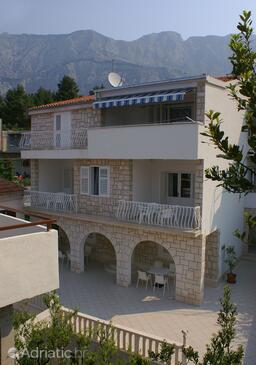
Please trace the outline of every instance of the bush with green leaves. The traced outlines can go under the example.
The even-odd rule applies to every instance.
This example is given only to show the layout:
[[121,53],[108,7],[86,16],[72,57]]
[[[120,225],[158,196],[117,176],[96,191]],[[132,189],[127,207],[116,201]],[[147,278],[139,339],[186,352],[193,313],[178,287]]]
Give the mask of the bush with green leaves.
[[[229,192],[241,194],[247,194],[256,190],[255,182],[256,180],[256,80],[256,70],[255,66],[256,60],[256,53],[252,45],[254,41],[252,22],[252,15],[250,11],[244,11],[240,17],[240,21],[237,27],[239,33],[232,35],[230,42],[230,48],[232,53],[230,60],[233,67],[232,74],[234,79],[227,88],[230,96],[236,103],[238,111],[244,112],[244,121],[241,132],[245,132],[248,145],[248,150],[242,146],[231,143],[229,138],[222,129],[223,121],[220,113],[216,111],[211,110],[206,114],[209,119],[209,122],[203,135],[207,137],[220,152],[217,157],[228,161],[228,165],[226,169],[222,169],[217,165],[211,167],[206,170],[206,177],[216,182]],[[247,215],[246,222],[250,227],[256,227],[256,215]],[[235,236],[244,240],[245,234],[235,230]]]
[[191,364],[200,365],[242,365],[243,363],[244,351],[242,346],[239,346],[236,348],[233,347],[233,342],[235,338],[235,328],[237,313],[236,306],[232,303],[231,298],[231,290],[229,286],[224,286],[224,297],[220,300],[221,308],[218,314],[218,318],[217,322],[220,327],[220,329],[217,334],[213,335],[210,343],[206,347],[206,352],[203,356],[202,362],[200,360],[198,351],[196,351],[190,346],[183,349],[183,351],[187,359],[187,363]]
[[[94,332],[92,331],[85,334],[75,332],[72,325],[72,320],[75,320],[77,311],[62,312],[59,298],[55,293],[51,293],[44,296],[44,302],[49,312],[49,316],[46,316],[47,320],[38,321],[36,315],[25,312],[16,312],[14,318],[15,340],[15,346],[17,350],[16,364],[21,365],[39,365],[56,364],[69,365],[73,364],[86,365],[149,365],[150,361],[137,354],[125,353],[118,351],[113,340],[113,328],[111,327],[106,331],[100,325]],[[41,356],[35,358],[30,355],[36,353],[41,353]],[[57,359],[52,357],[52,354],[59,354]],[[69,357],[66,356],[67,350]]]

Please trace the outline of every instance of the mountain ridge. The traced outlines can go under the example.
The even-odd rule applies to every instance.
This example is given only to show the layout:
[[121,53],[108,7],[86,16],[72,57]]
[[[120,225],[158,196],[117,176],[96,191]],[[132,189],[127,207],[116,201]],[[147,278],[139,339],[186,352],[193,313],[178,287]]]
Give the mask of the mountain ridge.
[[64,74],[68,74],[76,79],[82,93],[86,93],[97,84],[108,86],[107,77],[112,67],[112,59],[114,59],[114,69],[122,74],[129,85],[136,83],[156,81],[170,78],[197,75],[205,73],[215,75],[225,74],[231,72],[231,65],[228,59],[230,52],[228,46],[230,35],[224,36],[193,36],[184,40],[179,33],[172,31],[166,31],[144,35],[133,41],[117,40],[92,30],[78,30],[71,33],[42,35],[34,34],[18,34],[0,33],[0,90],[4,93],[10,88],[14,87],[21,82],[29,92],[34,91],[41,86],[51,89],[56,90],[57,84]]

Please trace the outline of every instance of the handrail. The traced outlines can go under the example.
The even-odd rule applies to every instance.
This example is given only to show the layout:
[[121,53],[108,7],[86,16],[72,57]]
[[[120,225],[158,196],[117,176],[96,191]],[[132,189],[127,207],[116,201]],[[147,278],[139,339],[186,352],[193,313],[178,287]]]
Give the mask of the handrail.
[[19,213],[37,218],[40,218],[41,220],[33,222],[22,223],[20,224],[10,225],[2,227],[0,227],[0,231],[12,230],[15,229],[32,227],[33,226],[46,225],[47,231],[49,231],[54,223],[56,222],[56,219],[52,219],[45,216],[43,216],[23,211],[18,209],[10,208],[9,207],[0,205],[0,210],[4,212],[2,214],[8,215],[6,213],[8,212]]
[[163,227],[181,229],[200,229],[201,225],[201,221],[200,206],[191,206],[171,205],[155,203],[145,202],[141,202],[125,200],[120,200],[117,209],[116,214],[116,218],[119,220],[132,222],[140,224],[154,225]]

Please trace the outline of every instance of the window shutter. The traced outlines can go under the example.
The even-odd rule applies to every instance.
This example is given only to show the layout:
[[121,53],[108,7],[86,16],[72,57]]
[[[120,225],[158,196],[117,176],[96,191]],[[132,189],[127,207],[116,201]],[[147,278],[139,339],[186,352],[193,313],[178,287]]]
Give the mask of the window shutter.
[[109,185],[110,187],[109,178],[109,168],[107,167],[100,167],[99,170],[99,195],[106,196],[110,195],[109,194]]
[[89,194],[89,167],[82,166],[80,169],[80,193],[83,194]]

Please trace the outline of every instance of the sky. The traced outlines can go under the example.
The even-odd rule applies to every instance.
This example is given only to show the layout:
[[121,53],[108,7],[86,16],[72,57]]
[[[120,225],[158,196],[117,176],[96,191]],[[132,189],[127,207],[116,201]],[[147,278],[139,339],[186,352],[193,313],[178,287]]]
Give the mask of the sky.
[[70,33],[78,30],[91,29],[115,39],[133,40],[150,33],[165,31],[175,31],[181,34],[184,39],[193,36],[216,35],[225,35],[235,32],[239,16],[243,9],[253,10],[256,29],[256,0],[124,0],[0,0],[0,32],[7,32],[13,34],[29,33],[40,34],[57,34]]

